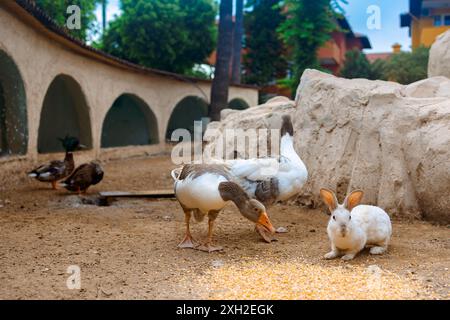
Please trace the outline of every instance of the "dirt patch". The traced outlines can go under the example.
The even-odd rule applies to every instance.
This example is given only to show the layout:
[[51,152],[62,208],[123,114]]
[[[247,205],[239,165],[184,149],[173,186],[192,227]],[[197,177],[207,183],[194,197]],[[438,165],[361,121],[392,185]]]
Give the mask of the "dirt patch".
[[[216,242],[225,248],[224,252],[208,254],[203,252],[176,249],[184,233],[183,213],[175,200],[120,200],[107,207],[97,206],[68,193],[64,190],[52,191],[44,184],[16,175],[6,174],[0,191],[0,299],[27,299],[122,299],[265,298],[310,299],[361,298],[449,299],[450,240],[448,227],[436,226],[423,222],[393,222],[394,233],[391,246],[387,254],[373,257],[365,251],[351,262],[327,261],[321,258],[329,249],[326,231],[327,216],[319,210],[312,210],[292,205],[276,205],[268,211],[276,227],[285,227],[288,232],[276,235],[278,241],[269,244],[262,241],[254,230],[254,226],[242,217],[232,204],[219,215],[215,236]],[[105,164],[105,180],[89,191],[93,193],[100,191],[165,189],[172,186],[169,170],[173,167],[167,157],[115,161]],[[67,290],[67,267],[77,265],[81,270],[81,290]],[[206,222],[193,225],[193,236],[200,240],[206,236]]]

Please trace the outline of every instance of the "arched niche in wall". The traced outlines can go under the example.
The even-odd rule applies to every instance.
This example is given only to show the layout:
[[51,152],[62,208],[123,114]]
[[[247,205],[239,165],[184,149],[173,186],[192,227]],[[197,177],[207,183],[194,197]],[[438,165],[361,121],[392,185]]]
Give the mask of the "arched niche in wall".
[[136,145],[149,145],[159,143],[158,130],[158,125],[156,117],[148,105],[143,100],[136,96],[131,94],[124,94],[117,98],[106,115],[103,125],[101,139],[101,147],[106,148],[127,146]]
[[192,133],[194,130],[194,121],[199,121],[208,114],[208,104],[201,98],[194,96],[187,96],[177,103],[170,117],[167,128],[166,133],[166,139],[170,140],[173,131],[180,128],[189,130]]
[[52,82],[49,87],[45,96],[40,118],[38,138],[38,152],[42,153],[59,152],[64,150],[58,138],[62,138],[68,135],[77,137],[83,145],[92,148],[92,140],[91,125],[88,106],[81,87],[75,79],[67,75],[58,75]]
[[236,99],[232,99],[228,104],[228,105],[230,109],[239,110],[244,110],[248,108],[249,108],[249,106],[245,101],[245,100],[238,98],[234,98]]

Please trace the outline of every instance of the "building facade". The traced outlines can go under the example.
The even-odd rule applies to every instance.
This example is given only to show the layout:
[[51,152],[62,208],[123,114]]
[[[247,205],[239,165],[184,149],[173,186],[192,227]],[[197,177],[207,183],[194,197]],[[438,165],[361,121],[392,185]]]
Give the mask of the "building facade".
[[[345,57],[347,52],[355,49],[360,51],[371,48],[371,44],[367,36],[354,32],[345,17],[336,20],[337,27],[335,31],[330,35],[330,39],[318,50],[317,57],[322,68],[328,70],[335,75],[339,75],[340,71],[344,65],[345,61]],[[260,90],[269,97],[279,95],[291,97],[292,95],[290,88],[279,86],[274,80],[274,83],[263,88]]]
[[347,52],[356,49],[361,51],[364,49],[370,49],[371,45],[367,36],[354,32],[347,20],[344,17],[337,20],[337,22],[339,29],[333,32],[330,39],[318,50],[318,58],[322,67],[328,70],[335,75],[338,75],[345,62],[345,56]]
[[420,46],[430,47],[435,41],[438,35],[439,35],[450,29],[450,0],[409,0],[409,12],[405,13],[400,16],[401,23],[401,27],[408,27],[412,43],[412,49],[416,48]]

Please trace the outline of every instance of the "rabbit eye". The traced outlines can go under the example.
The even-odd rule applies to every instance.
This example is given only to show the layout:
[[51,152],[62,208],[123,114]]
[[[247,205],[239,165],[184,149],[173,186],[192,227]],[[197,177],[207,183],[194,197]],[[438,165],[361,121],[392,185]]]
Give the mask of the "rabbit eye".
[[351,220],[351,216],[349,216],[349,220]]
[[336,218],[333,214],[333,219],[336,220]]

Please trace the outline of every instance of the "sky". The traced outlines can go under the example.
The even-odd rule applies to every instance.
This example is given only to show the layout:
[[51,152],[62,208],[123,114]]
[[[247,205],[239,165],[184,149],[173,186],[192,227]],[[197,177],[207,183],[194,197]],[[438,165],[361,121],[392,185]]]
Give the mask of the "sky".
[[[113,20],[114,16],[120,14],[120,11],[119,0],[108,0],[107,15],[107,19],[105,20],[109,21]],[[96,13],[97,19],[100,23],[102,20],[102,10],[100,4],[97,8]]]
[[[392,51],[391,46],[397,42],[402,45],[402,50],[406,51],[410,50],[411,40],[408,34],[408,28],[400,28],[400,14],[409,11],[409,0],[348,0],[348,5],[344,5],[345,15],[351,26],[354,32],[362,33],[368,36],[373,49],[364,51],[369,53],[378,52],[387,52]],[[374,29],[370,30],[367,25],[367,20],[371,14],[367,14],[367,8],[372,5],[380,7],[380,30]]]
[[[411,40],[408,34],[408,28],[400,28],[400,13],[408,12],[409,0],[347,0],[348,5],[342,5],[345,11],[345,15],[351,26],[354,32],[365,34],[369,39],[373,48],[365,51],[366,53],[383,52],[388,52],[392,51],[391,46],[398,41],[402,46],[402,50],[410,50]],[[369,29],[367,25],[367,20],[374,14],[366,12],[370,6],[377,6],[380,10],[380,29]],[[120,14],[119,0],[109,0],[107,15],[107,21],[112,20],[115,14]],[[99,23],[101,20],[101,8],[99,7],[96,13]]]

